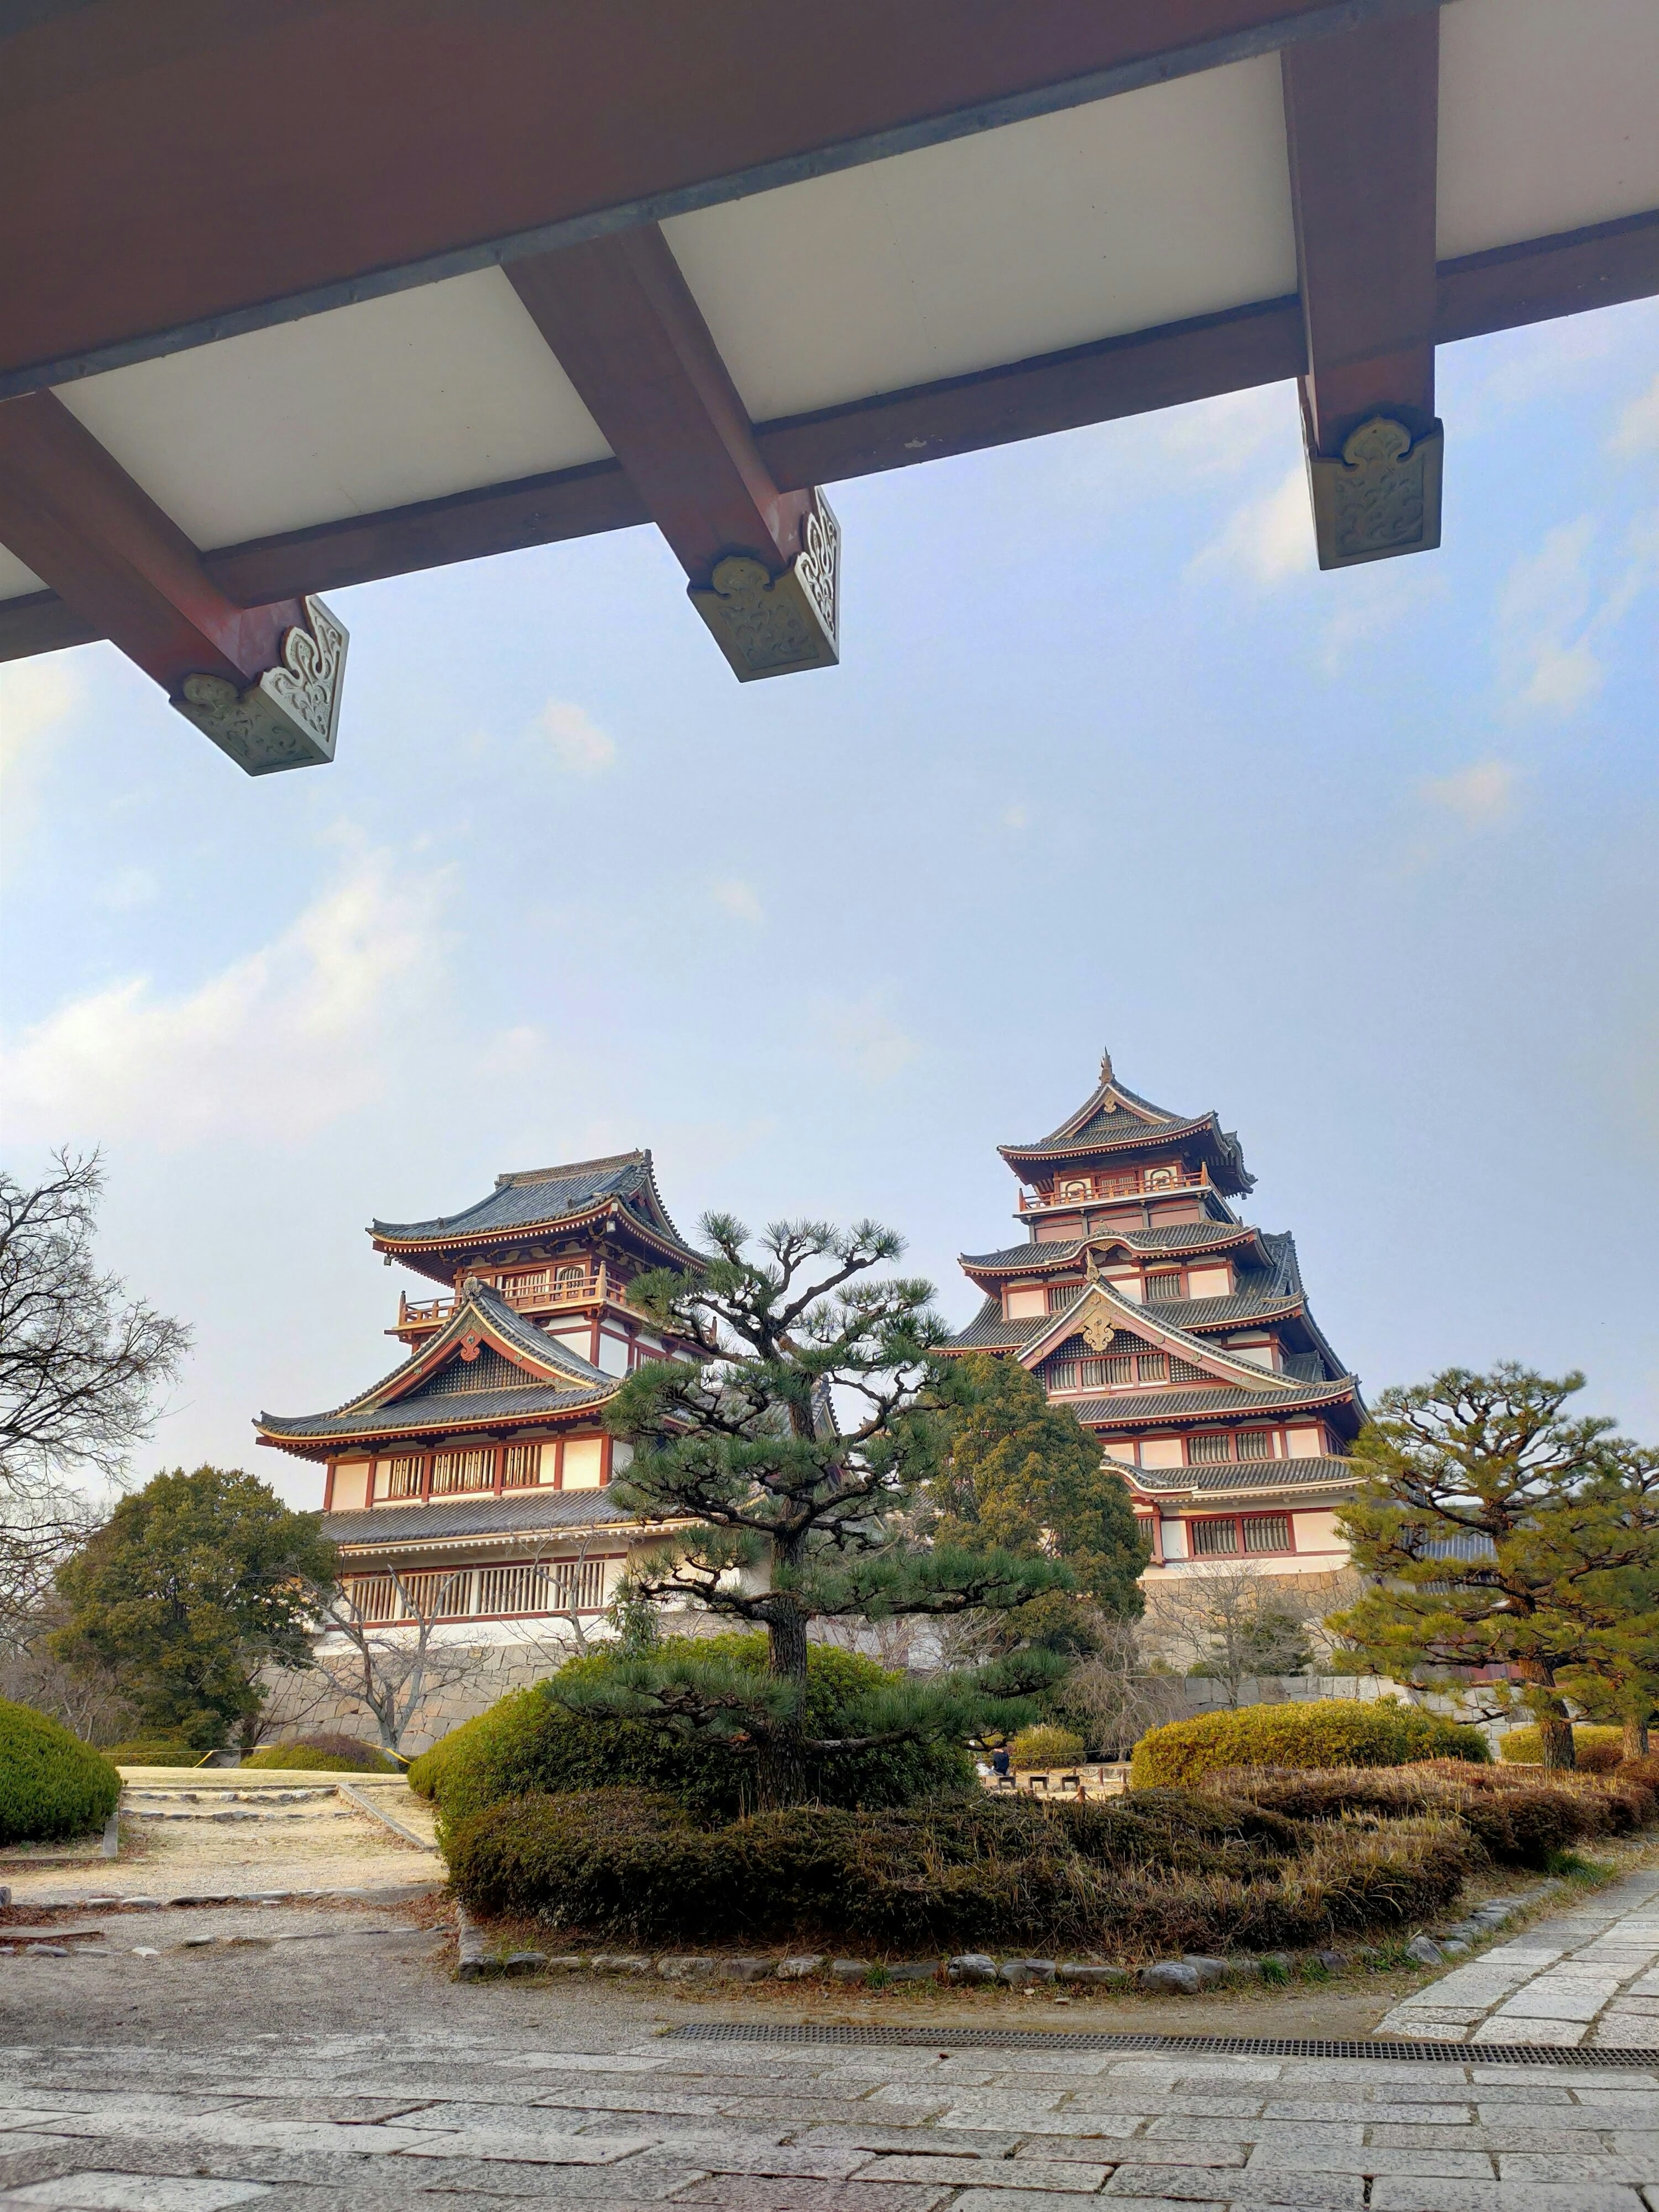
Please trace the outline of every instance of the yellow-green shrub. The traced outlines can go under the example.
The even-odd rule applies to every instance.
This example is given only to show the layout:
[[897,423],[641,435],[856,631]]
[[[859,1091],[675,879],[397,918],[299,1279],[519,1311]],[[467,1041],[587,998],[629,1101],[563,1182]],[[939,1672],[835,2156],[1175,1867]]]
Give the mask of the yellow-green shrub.
[[1018,1733],[1009,1745],[1011,1762],[1015,1770],[1024,1771],[1075,1766],[1085,1753],[1084,1737],[1070,1730],[1055,1725],[1034,1725]]
[[331,1735],[264,1747],[241,1761],[242,1768],[277,1770],[389,1773],[399,1771],[398,1762],[375,1747],[356,1739]]
[[122,1788],[114,1763],[47,1715],[22,1705],[0,1700],[0,1844],[78,1838],[102,1826],[116,1807]]
[[1136,1746],[1132,1758],[1131,1788],[1194,1784],[1217,1767],[1257,1766],[1303,1769],[1399,1765],[1432,1758],[1450,1758],[1480,1765],[1491,1755],[1478,1729],[1453,1723],[1391,1697],[1370,1701],[1334,1699],[1255,1705],[1212,1712],[1150,1730]]
[[[1622,1730],[1617,1727],[1577,1723],[1573,1728],[1575,1755],[1579,1769],[1585,1771],[1611,1771],[1622,1759]],[[1543,1753],[1541,1730],[1536,1724],[1512,1729],[1499,1741],[1499,1758],[1506,1764],[1541,1765]]]

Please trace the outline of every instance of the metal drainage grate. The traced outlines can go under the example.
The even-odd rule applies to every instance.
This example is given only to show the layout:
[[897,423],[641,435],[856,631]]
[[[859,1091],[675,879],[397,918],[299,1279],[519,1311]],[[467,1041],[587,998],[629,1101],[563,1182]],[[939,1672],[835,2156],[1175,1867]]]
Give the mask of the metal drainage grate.
[[1186,2036],[1168,2033],[806,2024],[789,2026],[739,2022],[695,2022],[669,2030],[665,2041],[886,2046],[937,2049],[942,2057],[953,2049],[1044,2050],[1351,2059],[1432,2063],[1449,2061],[1544,2068],[1659,2069],[1659,2049],[1561,2047],[1418,2039]]

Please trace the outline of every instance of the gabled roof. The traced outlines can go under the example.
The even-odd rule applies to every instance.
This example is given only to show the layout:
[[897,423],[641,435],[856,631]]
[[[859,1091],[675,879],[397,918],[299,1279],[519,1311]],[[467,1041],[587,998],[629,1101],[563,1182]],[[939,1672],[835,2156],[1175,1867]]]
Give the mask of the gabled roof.
[[1094,1157],[1119,1158],[1139,1149],[1182,1145],[1206,1154],[1214,1187],[1229,1193],[1246,1193],[1254,1188],[1254,1179],[1245,1169],[1237,1133],[1222,1131],[1215,1112],[1195,1117],[1176,1115],[1135,1094],[1116,1080],[1109,1053],[1102,1058],[1099,1083],[1090,1097],[1051,1133],[1032,1143],[1000,1146],[1000,1153],[1015,1170],[1070,1163],[1080,1165]]
[[1265,1403],[1274,1404],[1299,1391],[1303,1384],[1256,1365],[1158,1316],[1151,1307],[1127,1298],[1103,1279],[1087,1284],[1079,1297],[1046,1317],[1043,1326],[1018,1352],[1020,1364],[1034,1370],[1079,1329],[1094,1321],[1152,1344],[1215,1376],[1217,1382],[1259,1389]]
[[[420,1266],[422,1255],[457,1256],[495,1244],[520,1242],[539,1232],[568,1229],[614,1210],[668,1260],[698,1264],[699,1255],[684,1242],[668,1215],[657,1189],[650,1151],[639,1150],[546,1169],[502,1174],[488,1196],[453,1215],[408,1223],[372,1222],[369,1230],[376,1248]],[[447,1279],[449,1268],[439,1268],[440,1279]]]
[[[620,1383],[520,1315],[495,1291],[469,1277],[444,1325],[409,1358],[352,1400],[329,1412],[305,1417],[260,1416],[255,1425],[262,1438],[276,1443],[355,1440],[435,1431],[455,1434],[512,1419],[599,1407],[615,1393]],[[471,1364],[486,1347],[523,1378],[503,1387],[430,1394],[422,1389],[453,1365]]]
[[1157,1425],[1239,1416],[1276,1420],[1295,1413],[1329,1409],[1350,1412],[1355,1430],[1364,1418],[1356,1377],[1347,1374],[1320,1385],[1298,1384],[1283,1396],[1254,1389],[1224,1386],[1185,1386],[1166,1390],[1126,1390],[1109,1395],[1059,1399],[1054,1402],[1070,1406],[1085,1425],[1101,1430],[1121,1431]]

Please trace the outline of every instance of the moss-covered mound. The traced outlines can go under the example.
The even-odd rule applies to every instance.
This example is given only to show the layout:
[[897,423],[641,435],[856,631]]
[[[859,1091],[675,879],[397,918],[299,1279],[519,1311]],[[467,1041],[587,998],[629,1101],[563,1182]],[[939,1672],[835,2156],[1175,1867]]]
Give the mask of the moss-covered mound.
[[1433,1915],[1450,1902],[1476,1856],[1464,1832],[1435,1820],[1394,1822],[1386,1832],[1294,1821],[1265,1808],[1182,1790],[1151,1790],[1111,1802],[1053,1807],[986,1796],[908,1809],[867,1812],[814,1805],[702,1827],[663,1793],[611,1788],[566,1796],[526,1796],[475,1813],[453,1832],[447,1847],[456,1892],[475,1911],[533,1916],[560,1929],[601,1940],[672,1944],[799,1939],[918,1950],[1020,1946],[1131,1953],[1311,1945],[1368,1929],[1402,1926]]
[[103,1826],[117,1806],[122,1784],[114,1763],[49,1717],[25,1705],[0,1700],[0,1843],[38,1842],[85,1837]]
[[[756,1760],[752,1747],[668,1734],[644,1723],[573,1713],[559,1704],[553,1690],[562,1679],[603,1681],[615,1655],[602,1651],[570,1661],[549,1684],[515,1692],[447,1735],[409,1767],[410,1788],[436,1801],[445,1823],[453,1824],[491,1804],[531,1794],[568,1794],[625,1784],[661,1791],[705,1820],[732,1819],[755,1805]],[[902,1805],[944,1794],[960,1795],[974,1784],[973,1762],[966,1750],[951,1744],[898,1743],[810,1760],[808,1784],[824,1804],[869,1808]],[[862,1656],[816,1644],[809,1650],[805,1723],[809,1735],[834,1737],[841,1712],[860,1698],[902,1679]],[[765,1638],[734,1635],[686,1641],[697,1653],[762,1669],[765,1666]]]
[[344,1735],[327,1735],[266,1746],[242,1760],[240,1768],[331,1771],[387,1773],[401,1771],[398,1763],[375,1747]]
[[1457,1725],[1393,1698],[1369,1701],[1338,1699],[1255,1705],[1206,1714],[1152,1729],[1135,1745],[1130,1778],[1133,1789],[1195,1784],[1216,1769],[1259,1765],[1304,1769],[1400,1765],[1438,1757],[1484,1764],[1491,1756],[1478,1729]]

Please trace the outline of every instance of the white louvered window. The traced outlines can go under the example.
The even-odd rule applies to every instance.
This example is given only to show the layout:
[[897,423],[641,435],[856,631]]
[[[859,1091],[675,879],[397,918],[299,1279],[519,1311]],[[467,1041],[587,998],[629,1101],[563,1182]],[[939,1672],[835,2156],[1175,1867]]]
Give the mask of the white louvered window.
[[1230,1460],[1232,1456],[1231,1437],[1225,1433],[1201,1433],[1192,1436],[1189,1445],[1189,1459],[1195,1463],[1216,1462]]
[[1182,1295],[1182,1275],[1180,1270],[1158,1270],[1146,1273],[1144,1295],[1146,1301],[1179,1299]]
[[1247,1431],[1239,1432],[1237,1438],[1237,1455],[1240,1460],[1266,1460],[1272,1457],[1272,1437],[1270,1431]]
[[368,1623],[383,1623],[393,1619],[396,1607],[396,1588],[391,1575],[346,1578],[342,1587],[349,1602],[360,1620]]
[[503,1487],[516,1488],[537,1485],[540,1479],[542,1446],[538,1442],[506,1446],[503,1454]]
[[394,1498],[404,1498],[419,1496],[422,1487],[423,1464],[422,1455],[396,1456],[386,1464],[385,1497]]
[[1048,1311],[1052,1314],[1064,1310],[1073,1298],[1080,1286],[1078,1283],[1049,1285],[1047,1294]]

